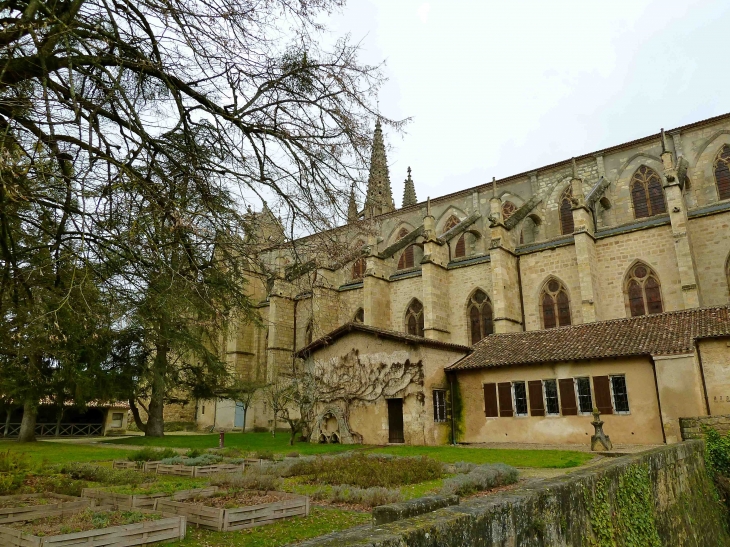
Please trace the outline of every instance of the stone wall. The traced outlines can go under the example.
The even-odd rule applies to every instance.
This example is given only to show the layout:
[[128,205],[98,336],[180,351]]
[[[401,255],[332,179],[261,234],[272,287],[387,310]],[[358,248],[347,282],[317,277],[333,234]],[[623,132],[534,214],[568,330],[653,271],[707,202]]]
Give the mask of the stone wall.
[[441,509],[428,514],[379,526],[364,526],[318,538],[298,545],[302,547],[342,547],[346,546],[393,547],[550,546],[610,546],[621,545],[664,546],[715,546],[730,545],[730,538],[722,525],[727,516],[713,497],[704,466],[703,442],[691,441],[642,453],[609,460],[558,478],[533,482],[516,490],[464,502],[460,505]]
[[722,434],[727,434],[730,430],[730,415],[721,415],[717,416],[705,416],[689,418],[680,418],[680,427],[683,440],[687,440],[703,438],[704,435],[702,430],[703,426],[711,427]]

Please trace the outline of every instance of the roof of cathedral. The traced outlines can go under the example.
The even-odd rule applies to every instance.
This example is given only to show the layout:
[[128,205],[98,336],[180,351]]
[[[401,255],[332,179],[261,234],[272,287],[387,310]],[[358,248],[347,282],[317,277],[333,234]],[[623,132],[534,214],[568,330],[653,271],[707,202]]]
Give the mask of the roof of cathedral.
[[645,316],[596,322],[544,330],[489,335],[473,346],[471,353],[446,369],[455,371],[516,365],[634,356],[665,355],[689,353],[694,351],[694,344],[697,339],[730,336],[730,306],[723,306],[685,310]]
[[426,338],[395,331],[384,329],[355,322],[351,322],[345,324],[301,349],[296,354],[297,357],[304,358],[324,347],[331,345],[334,341],[351,332],[360,332],[374,335],[378,337],[391,339],[407,343],[455,350],[465,353],[470,351],[469,347]]

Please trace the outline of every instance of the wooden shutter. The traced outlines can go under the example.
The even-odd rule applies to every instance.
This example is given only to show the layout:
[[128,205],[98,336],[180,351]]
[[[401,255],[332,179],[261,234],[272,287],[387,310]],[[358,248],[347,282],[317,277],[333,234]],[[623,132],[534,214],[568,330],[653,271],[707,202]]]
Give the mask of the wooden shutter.
[[513,408],[511,386],[511,382],[498,383],[499,409],[500,417],[512,417],[514,413]]
[[488,383],[483,386],[484,392],[485,414],[486,417],[499,417],[496,388],[496,383]]
[[532,416],[545,416],[542,381],[538,380],[534,381],[529,381],[528,385],[530,408],[530,412]]
[[577,415],[577,405],[573,378],[558,379],[562,416],[572,416]]
[[609,380],[609,376],[597,376],[593,377],[593,381],[595,405],[601,414],[613,414],[613,410]]
[[465,235],[462,235],[457,242],[454,254],[455,258],[462,257],[466,256],[465,245]]

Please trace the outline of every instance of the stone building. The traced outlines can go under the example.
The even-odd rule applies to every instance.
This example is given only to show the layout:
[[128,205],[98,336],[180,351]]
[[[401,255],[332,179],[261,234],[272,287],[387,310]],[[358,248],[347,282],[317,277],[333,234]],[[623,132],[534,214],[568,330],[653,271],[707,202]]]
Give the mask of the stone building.
[[[730,113],[418,203],[410,167],[403,188],[403,207],[395,208],[381,125],[376,125],[366,199],[360,207],[351,195],[348,224],[337,230],[288,243],[282,239],[271,214],[263,212],[261,254],[269,268],[252,272],[250,286],[265,327],[233,324],[226,335],[225,352],[232,367],[251,378],[269,379],[299,358],[305,367],[349,367],[374,380],[374,391],[334,395],[318,404],[317,441],[352,439],[368,442],[440,443],[450,441],[585,442],[591,427],[586,412],[596,405],[606,416],[606,430],[616,442],[655,443],[679,440],[679,417],[730,413],[730,328],[726,309],[730,299]],[[241,414],[230,401],[199,401],[197,422],[225,427],[240,427]],[[270,426],[272,414],[260,400],[248,414],[247,426]],[[339,245],[340,253],[330,252],[328,245]]]

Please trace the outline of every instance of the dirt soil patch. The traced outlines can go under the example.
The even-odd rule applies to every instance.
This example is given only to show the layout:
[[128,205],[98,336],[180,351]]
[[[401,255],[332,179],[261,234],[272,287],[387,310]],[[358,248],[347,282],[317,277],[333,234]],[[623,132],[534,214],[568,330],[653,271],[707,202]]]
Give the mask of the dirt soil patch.
[[19,522],[4,525],[37,536],[43,536],[67,534],[136,523],[161,519],[163,515],[152,513],[145,513],[138,511],[104,511],[86,510],[71,515],[55,516],[23,523]]
[[269,492],[246,490],[219,492],[209,497],[199,496],[185,500],[180,500],[185,503],[200,504],[211,507],[227,509],[265,504],[274,503],[288,499],[288,495],[278,492]]

